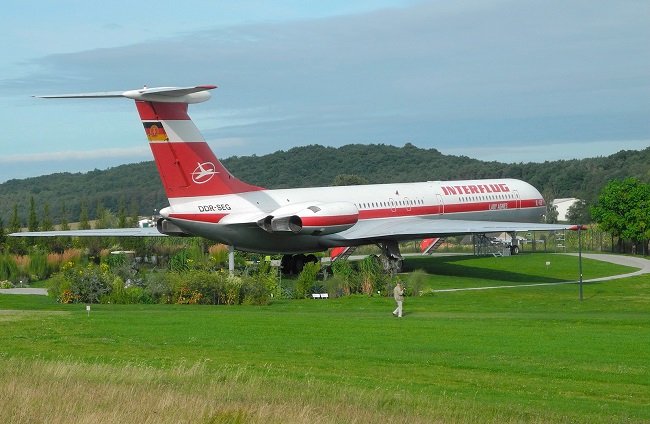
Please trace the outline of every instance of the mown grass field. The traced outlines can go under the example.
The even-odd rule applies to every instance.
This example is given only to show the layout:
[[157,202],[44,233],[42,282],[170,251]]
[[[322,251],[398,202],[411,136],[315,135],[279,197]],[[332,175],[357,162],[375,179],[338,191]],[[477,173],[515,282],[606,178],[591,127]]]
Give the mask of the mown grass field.
[[[584,301],[580,302],[576,284],[443,293],[406,299],[404,319],[392,318],[393,301],[389,298],[350,297],[342,299],[274,301],[270,306],[92,305],[89,316],[84,305],[60,305],[43,296],[0,295],[0,422],[210,422],[297,422],[302,423],[359,422],[513,422],[650,422],[650,275],[584,285]],[[510,258],[451,258],[407,259],[408,267],[440,271],[429,279],[436,288],[528,284],[532,282],[572,281],[577,279],[577,258],[550,254],[552,265],[546,268],[547,255],[522,255]],[[629,269],[585,260],[585,278],[630,271]]]

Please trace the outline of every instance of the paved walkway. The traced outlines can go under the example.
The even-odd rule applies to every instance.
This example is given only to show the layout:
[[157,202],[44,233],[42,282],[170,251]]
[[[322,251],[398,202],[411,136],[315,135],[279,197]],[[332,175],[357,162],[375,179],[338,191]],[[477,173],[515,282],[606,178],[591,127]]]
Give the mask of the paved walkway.
[[35,295],[47,295],[47,289],[41,288],[14,288],[10,289],[0,289],[0,294],[14,294]]
[[[583,280],[586,282],[590,282],[605,281],[629,277],[644,274],[650,273],[650,260],[640,257],[634,257],[609,254],[598,254],[584,253],[581,255],[585,258],[608,262],[621,265],[637,268],[640,268],[638,270],[630,273],[606,277],[599,278],[588,280]],[[579,254],[568,254],[577,257]]]

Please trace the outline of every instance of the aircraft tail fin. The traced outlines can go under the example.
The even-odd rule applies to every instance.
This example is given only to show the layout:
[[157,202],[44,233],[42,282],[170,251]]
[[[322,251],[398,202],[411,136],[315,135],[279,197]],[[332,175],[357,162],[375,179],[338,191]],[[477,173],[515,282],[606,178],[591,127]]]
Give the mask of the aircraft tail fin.
[[244,183],[230,174],[217,158],[192,121],[187,112],[189,104],[197,103],[209,100],[211,96],[208,91],[217,87],[213,85],[204,86],[143,88],[138,90],[40,96],[42,98],[99,98],[126,97],[134,100],[148,139],[168,199],[194,197],[237,193],[262,190],[262,188]]

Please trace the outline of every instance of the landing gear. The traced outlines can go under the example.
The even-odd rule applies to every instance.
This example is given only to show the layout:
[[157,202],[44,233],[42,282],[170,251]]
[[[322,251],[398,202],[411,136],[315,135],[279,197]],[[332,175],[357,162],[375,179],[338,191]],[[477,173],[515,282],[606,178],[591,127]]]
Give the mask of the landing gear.
[[399,250],[399,246],[397,241],[386,241],[388,242],[383,242],[378,245],[382,252],[380,257],[381,261],[384,271],[388,274],[394,274],[398,273],[402,271],[403,259]]
[[294,255],[285,255],[282,257],[281,264],[282,272],[285,274],[299,274],[303,269],[305,264],[311,262],[315,263],[318,262],[318,258],[312,254],[307,255],[301,254]]
[[512,232],[508,234],[510,234],[511,240],[510,251],[511,255],[515,255],[519,254],[519,250],[518,241],[516,237],[516,232]]

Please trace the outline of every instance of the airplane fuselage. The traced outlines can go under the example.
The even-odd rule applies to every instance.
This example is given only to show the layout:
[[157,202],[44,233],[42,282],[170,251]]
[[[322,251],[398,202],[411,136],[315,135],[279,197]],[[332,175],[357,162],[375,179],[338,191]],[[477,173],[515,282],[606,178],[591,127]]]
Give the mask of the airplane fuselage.
[[[436,181],[426,182],[268,190],[212,196],[170,199],[171,205],[161,211],[161,215],[189,233],[234,246],[238,249],[264,253],[269,252],[291,254],[325,250],[332,247],[366,244],[381,241],[375,237],[347,239],[347,235],[357,223],[399,226],[399,220],[418,218],[424,220],[451,220],[539,222],[546,211],[546,205],[540,192],[527,182],[511,179],[491,179],[486,180]],[[311,233],[295,232],[288,229],[275,230],[251,223],[270,217],[290,216],[310,207],[322,208],[329,205],[342,205],[347,210],[341,214],[329,213]],[[405,240],[431,236],[431,231],[417,235],[417,230],[412,234],[388,234],[380,240]],[[356,212],[356,221],[345,221]]]

